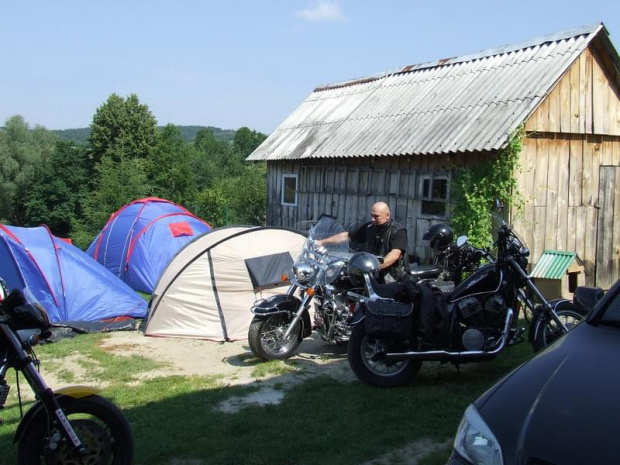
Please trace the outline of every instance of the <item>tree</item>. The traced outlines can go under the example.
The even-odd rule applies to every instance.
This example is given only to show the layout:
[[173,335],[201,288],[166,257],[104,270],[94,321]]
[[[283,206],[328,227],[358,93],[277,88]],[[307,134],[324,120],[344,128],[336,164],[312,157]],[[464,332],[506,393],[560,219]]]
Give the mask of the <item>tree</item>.
[[158,136],[158,142],[149,161],[149,177],[154,190],[154,194],[180,204],[184,204],[192,200],[196,193],[196,189],[192,173],[191,158],[193,152],[188,144],[184,143],[179,130],[176,126],[169,124],[161,130]]
[[241,127],[236,131],[233,142],[234,151],[244,160],[268,137],[266,135],[246,127]]
[[55,150],[47,161],[43,161],[35,170],[35,177],[29,199],[26,206],[27,222],[32,225],[44,223],[48,225],[53,233],[62,237],[67,237],[71,235],[71,225],[81,214],[81,202],[88,185],[88,175],[86,167],[86,148],[72,143],[58,141]]
[[94,238],[97,233],[105,224],[110,215],[124,205],[136,199],[148,196],[151,192],[151,187],[147,181],[147,161],[141,158],[125,157],[117,152],[116,156],[121,155],[121,159],[117,161],[110,156],[105,156],[97,166],[98,175],[94,191],[87,196],[82,203],[83,214],[82,218],[76,218],[73,224],[72,238],[79,247],[86,248]]
[[98,163],[105,155],[116,161],[120,161],[121,156],[132,158],[147,158],[152,152],[156,144],[157,126],[157,121],[150,111],[147,105],[142,105],[135,94],[130,95],[126,100],[116,94],[112,94],[104,104],[97,109],[90,127],[91,131],[89,141],[92,147],[93,162]]
[[42,127],[38,126],[31,130],[22,117],[17,115],[8,119],[5,124],[5,128],[0,129],[0,221],[23,227],[27,221],[26,208],[31,189],[35,182],[35,168],[49,159],[54,150],[56,138],[54,134]]
[[196,214],[203,218],[213,226],[220,226],[228,224],[245,224],[264,225],[266,218],[266,195],[265,164],[255,166],[246,166],[242,175],[218,178],[214,181],[212,186],[202,191],[198,196],[196,202]]

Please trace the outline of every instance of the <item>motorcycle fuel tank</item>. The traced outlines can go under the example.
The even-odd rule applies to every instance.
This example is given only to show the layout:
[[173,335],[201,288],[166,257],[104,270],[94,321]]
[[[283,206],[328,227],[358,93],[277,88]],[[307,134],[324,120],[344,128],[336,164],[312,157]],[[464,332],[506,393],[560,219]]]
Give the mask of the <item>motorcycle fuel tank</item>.
[[494,264],[488,264],[481,267],[468,277],[455,288],[449,299],[450,303],[456,301],[464,297],[474,294],[489,293],[494,292],[498,289],[500,282],[496,268]]

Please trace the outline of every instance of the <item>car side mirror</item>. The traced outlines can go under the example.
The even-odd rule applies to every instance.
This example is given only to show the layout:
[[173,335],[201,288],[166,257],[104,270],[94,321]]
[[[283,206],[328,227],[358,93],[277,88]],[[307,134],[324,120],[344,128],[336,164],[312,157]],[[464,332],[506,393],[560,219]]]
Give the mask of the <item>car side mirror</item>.
[[597,287],[583,286],[578,286],[575,290],[573,298],[575,304],[585,309],[589,310],[593,309],[596,305],[602,298],[604,294],[603,290]]

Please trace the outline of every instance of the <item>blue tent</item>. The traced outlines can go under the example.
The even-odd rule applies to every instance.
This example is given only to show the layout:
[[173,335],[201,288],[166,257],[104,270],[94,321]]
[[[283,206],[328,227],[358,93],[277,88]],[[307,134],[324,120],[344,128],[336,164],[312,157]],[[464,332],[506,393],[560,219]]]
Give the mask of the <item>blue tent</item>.
[[27,289],[46,309],[51,321],[55,323],[72,322],[91,322],[123,317],[143,318],[146,314],[147,303],[138,294],[81,250],[68,242],[52,235],[48,228],[44,226],[28,228],[0,225],[0,276],[6,281],[9,288]]
[[197,237],[211,230],[210,226],[203,220],[195,216],[184,208],[167,200],[152,197],[133,201],[112,214],[107,223],[88,248],[87,253],[135,290],[148,293],[152,292],[160,276],[170,261],[183,246]]

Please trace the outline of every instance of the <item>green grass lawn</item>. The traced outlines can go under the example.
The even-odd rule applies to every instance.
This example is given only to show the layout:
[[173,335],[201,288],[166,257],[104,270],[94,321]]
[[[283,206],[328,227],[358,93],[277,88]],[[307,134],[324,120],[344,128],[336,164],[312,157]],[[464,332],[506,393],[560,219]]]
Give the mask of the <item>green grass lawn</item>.
[[[117,356],[99,349],[99,341],[107,335],[91,334],[41,346],[37,351],[43,366],[54,363],[53,369],[70,384],[72,380],[70,370],[63,371],[63,359],[76,352],[88,355],[90,376],[107,384],[103,394],[118,404],[124,411],[133,428],[136,444],[134,464],[164,465],[181,464],[245,464],[249,465],[326,464],[358,465],[382,456],[420,439],[443,442],[451,438],[467,405],[510,370],[532,356],[531,346],[524,343],[508,349],[494,361],[461,366],[458,372],[453,365],[433,363],[424,364],[415,383],[398,388],[384,389],[364,385],[359,382],[342,382],[327,376],[315,378],[293,386],[287,385],[291,361],[268,365],[256,362],[257,382],[243,386],[226,386],[221,377],[171,376],[138,382],[135,373],[149,371],[155,362],[139,357]],[[219,403],[233,396],[245,396],[262,387],[260,379],[267,372],[276,377],[276,385],[287,392],[279,405],[248,406],[235,413],[223,413],[216,408]],[[20,419],[16,400],[14,378],[11,373],[7,379],[13,386],[6,408],[0,412],[6,423],[0,430],[0,465],[15,464],[16,450],[11,438]],[[450,453],[450,445],[420,462],[425,465],[444,464]],[[22,391],[30,389],[21,376]],[[380,463],[406,463],[396,457],[391,461]]]

